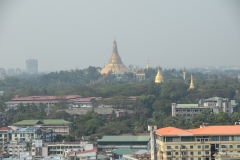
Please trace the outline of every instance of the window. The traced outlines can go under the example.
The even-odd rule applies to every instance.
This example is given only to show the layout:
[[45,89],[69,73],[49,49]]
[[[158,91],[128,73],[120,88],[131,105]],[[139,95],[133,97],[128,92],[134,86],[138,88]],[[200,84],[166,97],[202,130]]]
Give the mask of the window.
[[167,152],[167,155],[171,155],[171,152]]
[[186,146],[181,146],[181,149],[186,149]]
[[166,142],[180,142],[180,137],[166,137]]
[[230,139],[230,137],[228,136],[220,136],[220,141],[229,141]]
[[205,151],[205,155],[206,153],[208,156],[209,152],[210,151]]
[[201,155],[201,152],[198,152],[198,155]]
[[195,141],[195,138],[192,136],[187,136],[185,137],[181,137],[181,141],[184,142]]
[[175,146],[175,149],[178,149],[178,146]]
[[233,148],[233,145],[230,145],[229,148]]
[[205,145],[205,148],[209,148],[209,145]]
[[201,158],[198,158],[198,160],[201,160]]
[[226,148],[226,145],[221,145],[221,148]]
[[240,136],[235,136],[235,141],[240,141]]
[[175,152],[175,155],[178,155],[178,152]]
[[198,149],[202,148],[200,147],[202,146],[198,145]]
[[211,136],[210,139],[212,141],[219,141],[219,136]]
[[237,145],[237,148],[240,148],[240,145]]
[[193,149],[193,146],[190,146],[190,149]]
[[171,146],[167,146],[167,149],[171,149]]
[[190,155],[193,155],[195,153],[191,152],[190,151]]
[[194,160],[194,158],[189,159],[192,160]]

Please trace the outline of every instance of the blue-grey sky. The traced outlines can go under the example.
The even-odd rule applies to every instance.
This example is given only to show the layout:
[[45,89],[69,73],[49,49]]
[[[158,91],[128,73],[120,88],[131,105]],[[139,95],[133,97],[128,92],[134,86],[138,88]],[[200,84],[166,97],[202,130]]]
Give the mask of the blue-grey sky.
[[112,49],[112,43],[115,35],[118,46],[118,51],[125,65],[128,66],[132,64],[145,67],[148,59],[151,66],[155,67],[159,65],[164,68],[194,67],[198,67],[218,65],[239,65],[240,53],[240,1],[206,0],[205,1],[199,0],[195,1],[189,0],[164,0],[166,1],[154,0],[149,1],[143,0],[120,0],[116,1],[110,0],[87,0],[83,1],[75,0],[0,0],[0,68],[18,68],[25,69],[26,63],[26,59],[30,58],[39,60],[39,71],[45,71],[66,70],[78,68],[86,68],[90,65],[103,67],[103,65],[108,63]]

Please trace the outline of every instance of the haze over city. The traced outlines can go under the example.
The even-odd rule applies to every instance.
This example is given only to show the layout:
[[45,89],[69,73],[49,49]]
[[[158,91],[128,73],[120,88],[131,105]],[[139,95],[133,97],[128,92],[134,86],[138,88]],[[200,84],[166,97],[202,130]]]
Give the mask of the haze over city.
[[1,56],[0,63],[0,68],[26,68],[26,60],[30,58],[38,59],[39,71],[53,71],[66,70],[78,68],[87,68],[89,65],[102,67],[107,64],[112,52],[112,44],[115,36],[117,42],[119,55],[121,56],[123,63],[127,66],[131,64],[145,67],[148,59],[151,66],[159,66],[166,68],[201,67],[212,65],[239,65],[238,60],[240,56],[240,1],[183,1],[128,1],[124,0],[120,1],[66,1],[60,0],[44,1],[20,1],[6,0],[0,2],[0,52]]

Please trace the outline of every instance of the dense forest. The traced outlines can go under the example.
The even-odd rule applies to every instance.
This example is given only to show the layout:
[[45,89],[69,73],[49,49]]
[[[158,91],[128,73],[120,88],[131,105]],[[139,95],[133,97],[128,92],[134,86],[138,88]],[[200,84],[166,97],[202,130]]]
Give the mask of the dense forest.
[[[25,119],[63,118],[72,122],[71,129],[71,134],[65,137],[58,135],[57,140],[65,139],[69,141],[74,141],[74,139],[83,135],[90,135],[94,140],[94,137],[100,137],[103,135],[118,135],[124,133],[129,133],[136,134],[140,132],[147,132],[147,124],[155,124],[159,127],[171,126],[183,128],[195,128],[204,122],[212,125],[225,124],[232,124],[237,121],[240,115],[238,106],[236,107],[232,116],[228,116],[226,113],[222,112],[218,114],[214,113],[207,109],[202,112],[198,115],[194,116],[191,122],[186,122],[184,118],[180,116],[176,117],[171,117],[171,103],[198,103],[199,99],[217,96],[225,98],[234,99],[236,89],[240,89],[240,82],[236,79],[221,75],[221,79],[219,75],[211,75],[212,78],[208,75],[197,72],[193,73],[194,79],[195,89],[188,91],[190,74],[187,74],[187,79],[184,81],[182,77],[182,71],[174,69],[162,70],[163,77],[165,82],[161,84],[155,84],[154,80],[157,70],[152,68],[145,71],[146,75],[146,81],[137,82],[132,73],[125,74],[121,80],[116,80],[116,78],[110,74],[103,76],[98,72],[100,68],[90,67],[83,70],[78,70],[54,72],[36,77],[10,77],[0,81],[0,89],[6,92],[0,97],[0,110],[5,111],[5,102],[11,99],[16,95],[22,96],[45,95],[53,95],[62,96],[70,94],[76,94],[85,97],[96,96],[106,98],[111,97],[117,103],[123,103],[124,97],[133,96],[137,96],[137,100],[130,106],[126,106],[125,109],[129,109],[133,111],[134,115],[127,115],[124,117],[116,118],[112,112],[112,119],[107,119],[107,117],[98,115],[93,110],[84,115],[74,117],[70,115],[65,111],[57,112],[57,110],[66,108],[65,103],[60,103],[52,107],[50,115],[46,115],[46,106],[30,104],[27,106],[19,105],[16,110],[10,110],[6,112],[7,118],[7,123],[10,125],[18,121]],[[94,80],[98,83],[93,84],[89,83]],[[236,103],[240,102],[237,98]]]

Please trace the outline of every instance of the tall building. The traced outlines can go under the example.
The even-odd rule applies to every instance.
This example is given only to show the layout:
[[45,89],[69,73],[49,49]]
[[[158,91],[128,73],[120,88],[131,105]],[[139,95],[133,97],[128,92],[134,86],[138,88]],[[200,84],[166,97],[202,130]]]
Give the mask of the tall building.
[[150,68],[149,61],[147,61],[146,69],[148,70]]
[[200,128],[187,130],[173,127],[168,127],[157,129],[155,137],[156,143],[157,159],[160,160],[215,160],[216,155],[220,153],[224,153],[230,155],[239,155],[240,151],[240,124],[235,125],[221,126],[210,126],[207,124],[203,124]]
[[155,77],[155,83],[160,83],[164,82],[163,79],[163,77],[160,70],[160,67],[158,67],[158,71],[156,76]]
[[38,72],[38,60],[34,59],[30,59],[26,60],[26,72],[30,74],[37,74]]
[[183,73],[183,78],[185,81],[186,75],[186,70],[184,66]]
[[112,54],[108,63],[100,72],[102,74],[108,74],[110,72],[117,74],[123,74],[125,72],[130,72],[130,71],[123,63],[118,53],[116,40],[114,39],[113,43],[113,47]]

